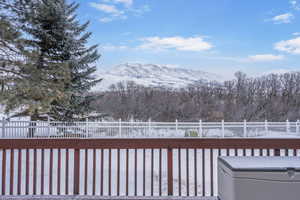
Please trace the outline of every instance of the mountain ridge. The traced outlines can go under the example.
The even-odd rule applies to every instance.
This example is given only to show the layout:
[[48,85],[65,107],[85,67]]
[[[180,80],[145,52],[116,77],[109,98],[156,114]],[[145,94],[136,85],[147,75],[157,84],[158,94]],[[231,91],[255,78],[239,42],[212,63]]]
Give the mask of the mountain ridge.
[[207,72],[200,70],[181,68],[168,65],[149,64],[133,63],[125,63],[116,66],[102,74],[98,75],[98,77],[104,79],[93,90],[108,90],[110,85],[115,84],[119,82],[125,82],[132,81],[137,84],[149,87],[181,88],[187,87],[189,85],[201,81],[201,82],[218,81],[223,80],[223,77],[216,74]]

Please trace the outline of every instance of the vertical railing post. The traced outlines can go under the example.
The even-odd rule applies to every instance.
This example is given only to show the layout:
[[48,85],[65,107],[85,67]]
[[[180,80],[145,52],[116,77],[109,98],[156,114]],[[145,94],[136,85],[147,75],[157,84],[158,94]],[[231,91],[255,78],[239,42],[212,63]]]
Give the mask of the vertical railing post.
[[265,131],[268,135],[268,122],[269,121],[265,120],[265,125],[264,123],[265,129]]
[[286,131],[288,135],[290,132],[290,123],[288,119],[286,121]]
[[6,121],[4,117],[2,119],[2,138],[6,137],[5,136],[5,125]]
[[168,154],[167,158],[168,162],[167,164],[168,168],[168,196],[173,196],[173,149],[169,147],[168,150]]
[[119,122],[119,137],[122,137],[122,119],[120,117]]
[[199,136],[203,137],[203,130],[202,125],[202,121],[200,118],[199,123]]
[[274,149],[274,156],[280,156],[280,149]]
[[247,136],[247,122],[245,118],[243,125],[243,128],[244,138],[248,137]]
[[225,136],[225,126],[224,121],[223,119],[221,123],[222,129],[222,138],[226,137]]
[[[79,195],[80,177],[80,149],[75,149],[74,152],[74,195]],[[86,176],[85,178],[87,178]]]

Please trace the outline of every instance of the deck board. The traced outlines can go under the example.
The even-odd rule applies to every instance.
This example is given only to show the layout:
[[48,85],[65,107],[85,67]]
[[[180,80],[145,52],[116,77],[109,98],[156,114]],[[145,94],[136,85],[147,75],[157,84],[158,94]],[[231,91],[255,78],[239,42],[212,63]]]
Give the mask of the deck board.
[[0,200],[50,200],[216,200],[219,198],[215,197],[170,197],[166,196],[160,197],[133,197],[127,197],[123,196],[117,197],[94,196],[84,196],[78,195],[74,196],[70,195],[67,196],[63,195],[56,196],[50,195],[52,196],[44,195],[36,195],[32,196],[28,195],[14,196],[9,195],[7,196],[0,196]]

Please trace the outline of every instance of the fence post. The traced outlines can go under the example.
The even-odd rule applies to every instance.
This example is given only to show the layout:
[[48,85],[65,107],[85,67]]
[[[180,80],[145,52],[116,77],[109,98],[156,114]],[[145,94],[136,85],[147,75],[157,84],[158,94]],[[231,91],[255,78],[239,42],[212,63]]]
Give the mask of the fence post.
[[269,121],[265,120],[265,131],[268,135],[268,122]]
[[286,121],[286,132],[289,133],[290,133],[290,123],[288,119]]
[[175,122],[176,130],[176,134],[178,137],[178,120],[176,118]]
[[299,134],[299,123],[300,121],[298,119],[296,122],[296,133]]
[[244,130],[243,129],[244,134],[244,138],[248,137],[247,136],[247,122],[245,118],[243,126]]
[[203,137],[203,133],[202,124],[202,120],[199,120],[199,136]]
[[173,149],[169,147],[168,149],[168,153],[167,157],[168,163],[167,162],[168,168],[168,196],[173,196]]
[[2,119],[2,138],[6,137],[5,136],[5,124],[6,122],[4,116]]
[[89,123],[88,118],[86,118],[86,124],[85,122],[86,126],[86,132],[85,136],[87,139],[88,135],[88,121]]
[[133,136],[131,137],[135,137],[135,135],[131,133],[135,132],[133,131],[134,129],[134,121],[133,116],[130,120],[130,124],[129,133]]
[[225,128],[224,121],[223,119],[221,123],[222,127],[222,138],[226,137],[225,136]]
[[[80,179],[80,149],[75,149],[74,152],[74,185],[73,183],[74,187],[74,195],[79,195]],[[86,176],[85,178],[87,178]]]
[[151,118],[149,118],[148,123],[148,134],[150,137],[151,133]]
[[122,119],[120,117],[119,122],[119,137],[122,137]]
[[47,120],[48,124],[47,132],[48,138],[50,135],[50,118],[51,117],[47,116]]

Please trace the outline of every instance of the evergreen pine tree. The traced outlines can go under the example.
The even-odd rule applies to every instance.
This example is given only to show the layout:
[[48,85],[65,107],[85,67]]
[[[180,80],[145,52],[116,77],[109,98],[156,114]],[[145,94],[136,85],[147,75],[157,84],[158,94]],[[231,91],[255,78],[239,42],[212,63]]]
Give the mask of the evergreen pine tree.
[[92,33],[86,31],[89,22],[81,25],[76,18],[75,12],[78,7],[75,3],[68,4],[66,0],[34,0],[30,1],[22,0],[11,0],[9,5],[5,0],[0,0],[0,8],[3,1],[6,9],[11,13],[11,17],[19,26],[20,32],[24,33],[21,40],[23,45],[18,49],[20,60],[11,67],[11,78],[6,84],[8,87],[2,93],[2,103],[5,104],[7,113],[12,110],[21,109],[16,115],[29,115],[34,120],[43,119],[42,115],[47,114],[57,120],[71,120],[81,118],[91,111],[90,104],[94,97],[87,95],[90,88],[99,82],[92,74],[96,71],[96,67],[91,65],[99,58],[96,45],[87,48],[86,44]]
[[[6,11],[7,0],[0,0],[0,89],[1,87],[0,92],[3,92],[6,87],[11,74],[7,72],[11,70],[11,66],[17,58],[18,50],[17,46],[22,44],[21,43],[20,38],[21,33],[17,29],[17,28],[8,17],[8,13],[4,11]],[[3,95],[0,95],[0,103],[2,98],[3,100]]]
[[[16,54],[16,50],[15,45],[19,42],[17,42],[19,38],[20,34],[18,31],[16,31],[12,25],[5,17],[0,15],[0,94],[4,91],[8,78],[8,73],[3,70],[4,69],[10,64],[12,63],[14,59]],[[3,97],[3,95],[0,95],[0,102]]]
[[69,121],[82,119],[88,115],[92,111],[91,102],[98,97],[88,94],[89,90],[95,85],[101,81],[101,80],[95,78],[93,75],[96,70],[96,66],[92,65],[99,59],[100,56],[97,51],[97,44],[87,48],[87,43],[92,33],[86,31],[89,21],[81,25],[77,19],[75,12],[79,5],[74,3],[69,4],[64,0],[59,0],[60,7],[65,11],[63,16],[67,19],[67,23],[63,32],[68,33],[68,38],[64,44],[64,54],[59,58],[63,61],[67,61],[71,64],[69,66],[71,78],[70,83],[66,85],[65,90],[71,94],[68,104],[64,104],[64,102],[54,101],[51,108],[50,116],[57,120]]
[[[57,59],[62,53],[61,43],[63,43],[59,33],[64,25],[65,19],[59,18],[63,15],[55,15],[58,10],[55,1],[22,1],[16,0],[8,3],[6,1],[2,4],[6,10],[7,16],[10,20],[14,19],[19,33],[24,33],[20,37],[21,45],[15,45],[17,50],[15,55],[16,59],[11,62],[5,62],[5,66],[0,69],[1,72],[5,74],[4,86],[1,92],[1,103],[5,105],[6,112],[15,111],[15,116],[30,116],[33,121],[43,119],[43,115],[49,113],[52,101],[61,101],[68,102],[68,93],[64,91],[65,85],[70,81],[69,64],[67,61],[61,61]],[[3,40],[11,44],[16,44],[3,37]]]

